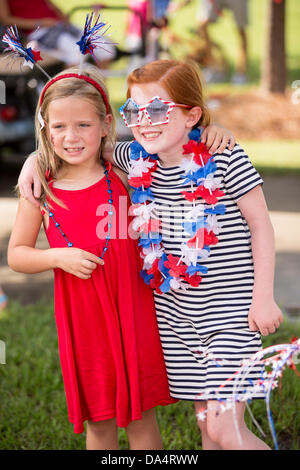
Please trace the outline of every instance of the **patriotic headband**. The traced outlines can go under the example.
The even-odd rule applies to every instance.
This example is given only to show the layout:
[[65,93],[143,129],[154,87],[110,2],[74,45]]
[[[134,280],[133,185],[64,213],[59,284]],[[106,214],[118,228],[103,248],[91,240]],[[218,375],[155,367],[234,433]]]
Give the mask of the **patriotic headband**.
[[40,99],[40,105],[41,107],[44,99],[44,97],[45,93],[50,86],[54,83],[62,79],[69,78],[77,78],[89,83],[95,87],[98,90],[102,97],[105,104],[107,114],[108,112],[109,114],[109,105],[107,97],[105,92],[101,86],[94,80],[88,76],[75,73],[67,73],[58,76],[50,80],[45,86],[41,94]]

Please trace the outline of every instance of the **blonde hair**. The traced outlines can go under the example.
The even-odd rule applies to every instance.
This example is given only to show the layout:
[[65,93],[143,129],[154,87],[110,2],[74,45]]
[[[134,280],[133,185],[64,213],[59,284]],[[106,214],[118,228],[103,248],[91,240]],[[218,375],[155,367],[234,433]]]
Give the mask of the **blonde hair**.
[[174,60],[158,60],[149,63],[131,72],[127,80],[128,87],[127,94],[128,99],[131,95],[131,89],[133,85],[155,82],[164,87],[171,98],[175,103],[188,105],[192,107],[199,106],[202,111],[201,117],[194,127],[202,126],[206,126],[210,124],[210,116],[203,95],[203,86],[199,68],[195,62],[191,61],[186,62]]
[[101,158],[104,147],[108,142],[114,146],[115,140],[115,120],[113,110],[109,102],[109,95],[102,76],[97,67],[90,65],[80,70],[76,67],[69,68],[58,74],[53,78],[70,73],[80,74],[89,77],[98,83],[102,88],[107,97],[108,105],[108,113],[102,96],[95,86],[87,82],[76,77],[70,77],[59,80],[50,85],[44,94],[42,104],[41,103],[41,96],[36,110],[35,117],[36,146],[38,151],[37,168],[42,187],[41,202],[45,202],[47,196],[60,205],[64,205],[54,195],[49,187],[47,179],[47,174],[51,175],[51,178],[55,178],[64,163],[55,153],[49,136],[45,127],[41,128],[41,124],[39,120],[39,112],[44,121],[48,121],[49,104],[54,100],[72,96],[86,100],[95,106],[100,119],[104,120],[106,115],[110,113],[113,117],[111,126],[107,136],[102,138],[99,153],[99,159]]

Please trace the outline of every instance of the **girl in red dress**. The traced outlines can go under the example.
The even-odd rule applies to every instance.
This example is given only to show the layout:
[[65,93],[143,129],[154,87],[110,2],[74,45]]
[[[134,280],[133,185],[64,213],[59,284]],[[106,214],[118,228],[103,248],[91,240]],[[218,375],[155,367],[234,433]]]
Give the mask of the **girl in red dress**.
[[[43,190],[40,209],[21,197],[8,251],[8,261],[11,268],[19,272],[34,273],[55,269],[55,315],[58,334],[60,358],[70,421],[74,426],[74,433],[82,433],[87,420],[87,449],[118,449],[117,427],[125,427],[131,449],[162,449],[162,443],[155,416],[155,407],[176,402],[170,396],[167,378],[156,321],[152,291],[144,283],[139,274],[141,263],[137,250],[137,242],[128,232],[129,220],[128,215],[129,197],[121,171],[101,162],[102,150],[108,139],[113,139],[114,120],[106,89],[97,67],[90,67],[79,73],[78,69],[69,69],[48,82],[41,95],[36,115],[36,127],[40,154],[37,164]],[[34,248],[42,222],[51,248],[44,250]]]

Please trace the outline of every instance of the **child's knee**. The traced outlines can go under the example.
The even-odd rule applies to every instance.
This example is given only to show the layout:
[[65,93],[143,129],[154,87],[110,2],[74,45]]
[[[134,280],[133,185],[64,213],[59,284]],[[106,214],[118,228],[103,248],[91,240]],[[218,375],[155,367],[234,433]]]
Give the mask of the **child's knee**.
[[222,425],[221,427],[217,421],[218,420],[212,419],[208,417],[207,420],[206,427],[206,431],[209,438],[214,442],[223,448],[224,445],[225,447],[225,440],[227,432],[224,429]]
[[157,426],[156,416],[155,411],[155,409],[153,408],[142,413],[142,419],[133,421],[130,423],[126,429],[126,432],[133,433],[145,432],[145,429],[150,429]]
[[116,430],[117,430],[116,419],[109,419],[111,420],[93,421],[87,421],[87,432],[89,432],[95,435],[103,436],[104,435],[115,434]]
[[232,425],[231,420],[227,421],[221,417],[217,414],[210,415],[209,414],[207,418],[206,428],[208,437],[215,443],[223,449],[230,449],[233,441],[235,441],[235,430]]

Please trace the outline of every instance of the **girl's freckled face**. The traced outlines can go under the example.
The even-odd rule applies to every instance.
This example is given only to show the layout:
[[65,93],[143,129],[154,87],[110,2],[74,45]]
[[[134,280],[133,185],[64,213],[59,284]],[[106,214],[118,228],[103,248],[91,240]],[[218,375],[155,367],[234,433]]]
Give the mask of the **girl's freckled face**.
[[49,104],[48,117],[48,135],[54,150],[57,155],[68,164],[77,165],[91,160],[95,161],[98,157],[102,138],[107,134],[107,126],[100,118],[94,105],[88,101],[81,98],[67,97],[54,100]]
[[[169,155],[174,157],[174,152],[182,154],[182,145],[188,141],[188,134],[191,129],[186,127],[187,115],[181,108],[176,107],[170,112],[168,124],[158,125],[151,125],[145,116],[142,117],[141,126],[132,128],[133,136],[145,149],[148,153],[157,154],[161,157],[168,158]],[[158,84],[154,83],[138,84],[133,85],[131,89],[131,98],[139,105],[147,104],[154,96],[158,96],[163,100],[173,101],[164,88]]]

